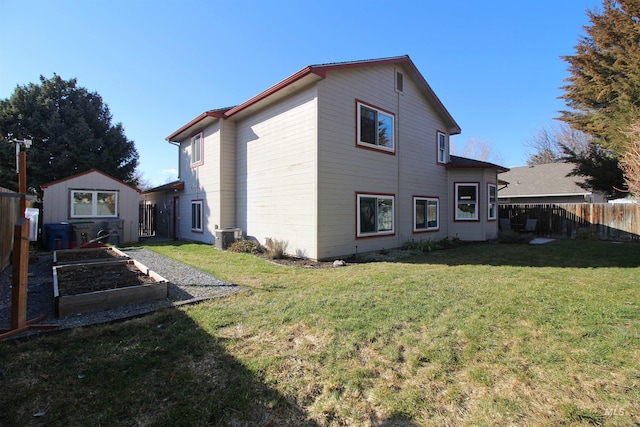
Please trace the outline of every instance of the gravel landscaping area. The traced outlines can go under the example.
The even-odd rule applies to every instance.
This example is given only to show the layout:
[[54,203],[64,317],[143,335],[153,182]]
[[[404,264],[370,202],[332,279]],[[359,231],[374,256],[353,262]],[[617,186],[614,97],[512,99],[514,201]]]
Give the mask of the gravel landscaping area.
[[[59,325],[50,331],[108,322],[138,316],[162,308],[227,296],[242,291],[241,287],[232,284],[192,267],[165,257],[145,248],[132,248],[125,251],[126,254],[162,276],[169,281],[169,297],[165,300],[134,304],[103,311],[78,314],[60,318],[55,317],[54,308],[52,267],[53,259],[52,254],[40,254],[36,260],[32,259],[29,266],[27,320],[42,316],[47,317],[39,323]],[[0,273],[0,328],[10,327],[11,303],[11,281],[12,265]],[[32,329],[10,338],[21,337],[45,332],[43,330]]]

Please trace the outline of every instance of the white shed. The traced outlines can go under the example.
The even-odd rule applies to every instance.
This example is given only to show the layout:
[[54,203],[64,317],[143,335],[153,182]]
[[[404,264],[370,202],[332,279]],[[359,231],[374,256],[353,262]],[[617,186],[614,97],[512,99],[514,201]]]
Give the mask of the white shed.
[[64,248],[74,247],[103,235],[108,234],[103,242],[119,245],[138,241],[138,222],[140,195],[139,190],[97,169],[92,169],[85,172],[64,178],[41,186],[43,193],[43,228],[45,243],[53,236],[47,236],[47,229],[54,230],[59,226],[69,229],[69,241],[64,236],[59,243]]

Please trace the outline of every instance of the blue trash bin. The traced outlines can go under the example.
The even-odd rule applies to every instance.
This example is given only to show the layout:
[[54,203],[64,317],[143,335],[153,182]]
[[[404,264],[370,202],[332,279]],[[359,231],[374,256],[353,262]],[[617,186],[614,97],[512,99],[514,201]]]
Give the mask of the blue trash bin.
[[70,248],[72,225],[66,222],[62,222],[60,223],[48,223],[44,224],[47,244],[47,250],[52,251]]

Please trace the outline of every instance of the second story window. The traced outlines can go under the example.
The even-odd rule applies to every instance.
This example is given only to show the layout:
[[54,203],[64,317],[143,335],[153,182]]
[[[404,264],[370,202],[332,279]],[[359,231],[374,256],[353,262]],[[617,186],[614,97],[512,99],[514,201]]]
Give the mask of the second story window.
[[357,102],[357,145],[377,149],[389,152],[395,152],[394,129],[394,115],[372,106]]
[[191,138],[191,166],[197,166],[203,163],[202,156],[202,134],[198,134]]
[[438,151],[437,154],[437,159],[438,163],[447,163],[447,143],[446,136],[445,134],[441,132],[437,132],[437,147]]

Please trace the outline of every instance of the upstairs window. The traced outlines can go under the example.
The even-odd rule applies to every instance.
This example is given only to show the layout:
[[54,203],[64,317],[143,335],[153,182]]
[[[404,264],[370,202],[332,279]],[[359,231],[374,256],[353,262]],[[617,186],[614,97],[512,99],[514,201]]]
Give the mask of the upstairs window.
[[382,195],[358,194],[357,199],[357,236],[362,237],[392,234],[394,233],[394,196]]
[[357,105],[357,118],[358,122],[357,131],[357,144],[361,146],[378,149],[389,152],[395,152],[394,133],[394,115],[371,106],[358,102]]
[[78,190],[71,190],[71,218],[94,217],[117,217],[118,213],[118,191],[100,191]]
[[488,220],[497,220],[497,189],[495,184],[488,184]]
[[437,132],[437,144],[438,154],[437,152],[438,159],[438,163],[447,163],[447,141],[446,136],[445,134],[441,132]]
[[202,164],[202,134],[198,134],[191,138],[191,166],[197,166]]
[[460,221],[476,221],[479,219],[478,212],[478,183],[455,183],[455,200],[456,198],[455,220]]

